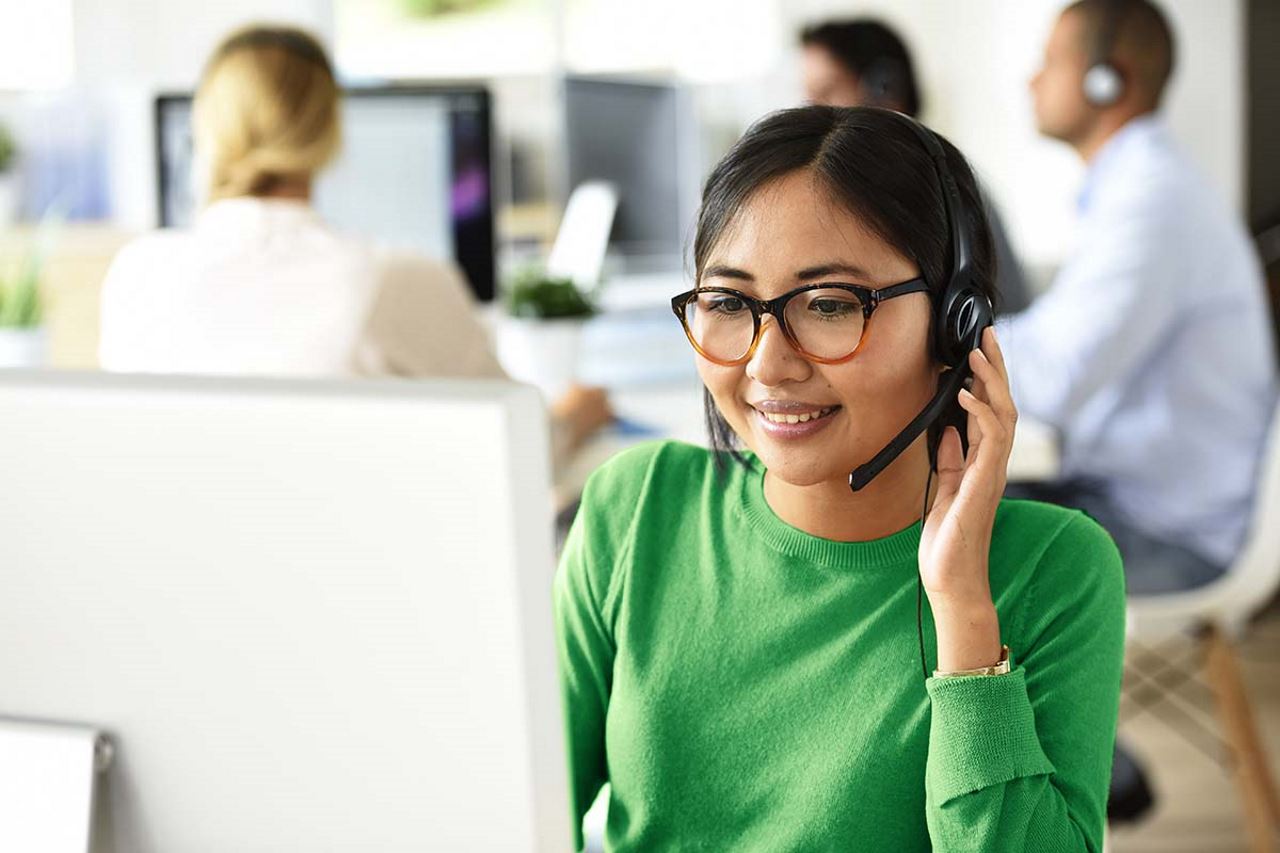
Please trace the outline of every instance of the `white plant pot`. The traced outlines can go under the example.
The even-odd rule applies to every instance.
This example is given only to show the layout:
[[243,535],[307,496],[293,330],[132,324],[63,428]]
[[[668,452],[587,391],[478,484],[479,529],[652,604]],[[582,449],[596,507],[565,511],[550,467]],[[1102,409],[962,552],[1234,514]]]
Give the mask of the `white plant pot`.
[[566,319],[546,320],[503,317],[498,325],[496,340],[498,358],[506,372],[516,381],[528,383],[538,388],[549,402],[554,401],[566,392],[575,379],[582,329],[585,322],[581,319]]
[[0,328],[0,368],[44,368],[48,363],[48,343],[46,330],[42,327],[21,329],[7,328]]

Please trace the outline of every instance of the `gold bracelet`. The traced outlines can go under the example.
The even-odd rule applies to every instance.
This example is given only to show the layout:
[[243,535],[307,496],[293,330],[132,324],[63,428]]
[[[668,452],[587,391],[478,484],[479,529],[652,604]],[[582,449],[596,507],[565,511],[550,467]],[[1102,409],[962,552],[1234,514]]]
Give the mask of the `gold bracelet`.
[[1007,674],[1011,671],[1009,649],[1008,645],[1002,645],[1000,659],[996,664],[979,668],[946,672],[934,670],[933,677],[938,678],[945,678],[975,676],[995,676]]

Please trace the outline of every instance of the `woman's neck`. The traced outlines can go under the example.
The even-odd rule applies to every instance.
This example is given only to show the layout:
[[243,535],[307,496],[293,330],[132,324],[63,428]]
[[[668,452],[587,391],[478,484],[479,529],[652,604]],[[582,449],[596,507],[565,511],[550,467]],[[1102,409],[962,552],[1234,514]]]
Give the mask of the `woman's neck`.
[[860,492],[851,492],[847,475],[808,486],[795,486],[765,472],[764,496],[771,509],[781,520],[813,536],[835,541],[854,542],[880,539],[899,532],[920,520],[929,468],[925,440],[922,436]]
[[309,177],[300,176],[298,177],[285,177],[274,180],[269,188],[258,197],[266,199],[292,200],[310,203],[312,191],[312,183]]

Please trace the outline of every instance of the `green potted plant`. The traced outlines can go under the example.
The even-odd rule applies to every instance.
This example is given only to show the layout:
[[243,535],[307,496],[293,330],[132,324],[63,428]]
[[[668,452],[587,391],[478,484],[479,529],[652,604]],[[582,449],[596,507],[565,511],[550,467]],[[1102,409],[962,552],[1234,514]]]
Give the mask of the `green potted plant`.
[[537,386],[550,399],[559,398],[574,380],[582,327],[596,312],[592,299],[570,279],[549,276],[538,267],[527,267],[515,274],[505,289],[504,299],[506,314],[498,328],[497,347],[499,360],[512,378]]
[[14,263],[0,263],[0,368],[24,367],[31,368],[44,366],[47,358],[47,340],[45,330],[42,325],[43,309],[39,286],[40,280],[40,263],[36,252],[30,252],[24,260]]
[[0,226],[8,225],[15,219],[18,200],[17,172],[16,167],[18,151],[13,136],[4,125],[0,122]]
[[413,17],[422,17],[427,18],[459,13],[474,13],[484,8],[495,4],[495,0],[400,0],[401,7],[406,14]]

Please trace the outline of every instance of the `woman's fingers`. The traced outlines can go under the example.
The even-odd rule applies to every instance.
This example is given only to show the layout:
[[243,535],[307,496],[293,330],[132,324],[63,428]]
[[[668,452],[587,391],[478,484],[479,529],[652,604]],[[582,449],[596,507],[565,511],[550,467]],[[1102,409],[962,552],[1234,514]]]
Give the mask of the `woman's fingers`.
[[984,331],[982,340],[981,349],[989,362],[993,365],[1006,384],[1008,383],[1008,373],[1002,350],[1000,347],[994,326],[988,326]]
[[[973,375],[972,388],[959,391],[958,401],[967,413],[967,431],[969,447],[968,466],[961,457],[961,468],[981,467],[986,475],[1002,483],[1011,449],[1017,414],[1004,369],[1004,362],[992,330],[988,329],[984,331],[982,348],[973,350],[969,355],[969,362]],[[945,433],[939,451],[939,471],[941,474],[941,455],[948,440]]]
[[977,398],[972,392],[962,389],[958,398],[961,405],[978,423],[984,438],[993,438],[1005,441],[1011,440],[1011,432],[997,414],[994,407],[990,404]]
[[976,397],[991,406],[1011,431],[1016,422],[1017,412],[1006,377],[999,370],[987,357],[983,350],[974,349],[970,354],[969,362],[975,377],[975,387],[981,382],[982,394]]
[[975,469],[979,477],[986,477],[997,483],[1002,493],[1012,439],[1012,431],[1006,428],[990,405],[979,400],[970,392],[962,390],[959,395],[959,403],[969,414],[971,423],[976,421],[981,430],[982,440],[976,443],[970,438],[970,468]]
[[[985,402],[989,402],[989,399],[986,384],[978,371],[971,368],[972,378],[969,384],[969,390],[979,399]],[[978,353],[978,350],[973,350],[970,356],[970,363],[973,364],[974,357],[973,353]]]
[[[966,420],[966,435],[968,443],[970,459],[983,440],[984,436],[982,425],[973,412],[966,409],[968,413]],[[960,397],[967,393],[976,398],[978,396],[972,391],[966,391],[962,390]],[[961,400],[962,406],[963,408],[963,400]]]

